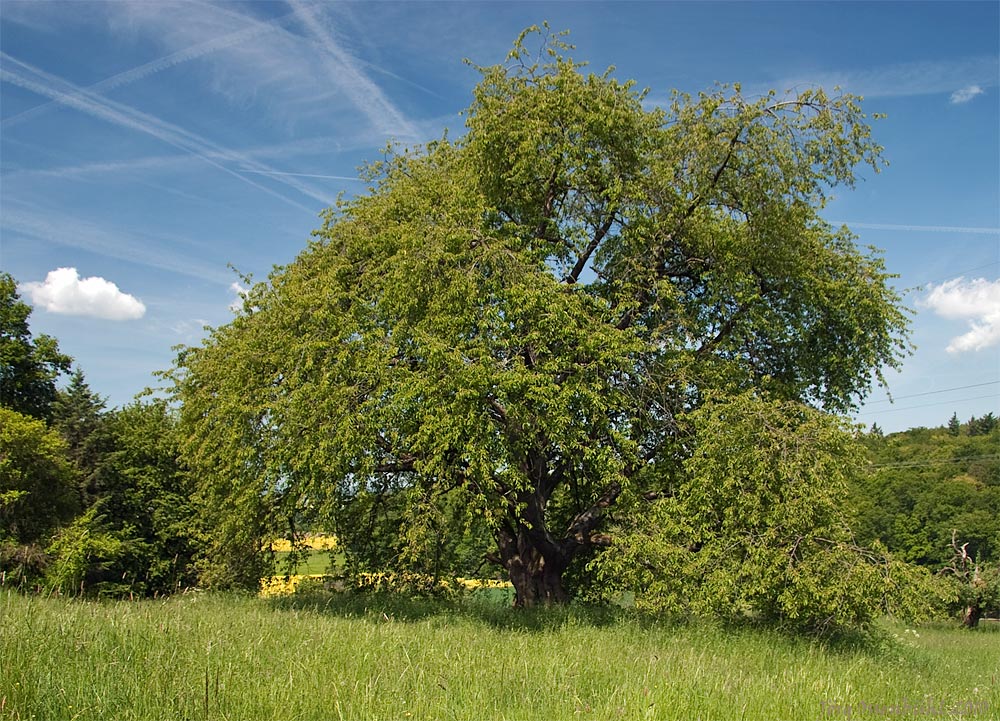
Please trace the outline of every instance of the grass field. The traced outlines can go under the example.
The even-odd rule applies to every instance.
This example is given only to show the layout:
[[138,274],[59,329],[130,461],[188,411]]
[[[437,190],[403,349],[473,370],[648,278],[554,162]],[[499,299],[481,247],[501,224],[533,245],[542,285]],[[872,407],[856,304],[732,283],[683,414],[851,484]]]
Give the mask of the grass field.
[[[329,551],[314,550],[306,552],[306,556],[294,569],[294,573],[306,575],[331,573],[331,564],[338,566],[343,565],[342,557],[332,559]],[[275,553],[275,558],[278,572],[284,573],[289,552],[280,551]]]
[[862,646],[827,646],[766,631],[725,629],[709,626],[661,626],[609,612],[562,609],[523,613],[483,601],[454,604],[357,597],[266,599],[195,593],[163,600],[135,602],[90,602],[28,597],[0,591],[0,713],[1,719],[225,719],[236,720],[361,719],[496,719],[554,721],[565,719],[798,719],[871,718],[894,719],[995,719],[1000,717],[1000,631],[969,632],[944,626],[915,630],[888,626],[883,641]]

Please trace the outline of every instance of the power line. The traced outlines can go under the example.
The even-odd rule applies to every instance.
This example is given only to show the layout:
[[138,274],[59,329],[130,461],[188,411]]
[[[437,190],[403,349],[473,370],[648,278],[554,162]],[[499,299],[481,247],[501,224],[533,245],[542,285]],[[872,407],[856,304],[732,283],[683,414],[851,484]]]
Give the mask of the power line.
[[900,399],[912,398],[961,390],[992,385],[1000,384],[1000,380],[962,386],[925,392],[894,397],[870,402],[865,405],[872,405],[878,403],[892,403]]
[[950,273],[948,278],[925,281],[919,285],[921,286],[930,285],[936,285],[958,277],[964,276],[967,273],[991,267],[1000,264],[1000,261],[995,261],[988,263],[956,272]]
[[956,404],[971,401],[978,401],[983,399],[982,396],[972,397],[942,401],[898,408],[888,409],[878,409],[870,411],[859,412],[856,416],[861,416],[879,414],[884,414],[902,412],[908,410],[946,405],[952,403]]

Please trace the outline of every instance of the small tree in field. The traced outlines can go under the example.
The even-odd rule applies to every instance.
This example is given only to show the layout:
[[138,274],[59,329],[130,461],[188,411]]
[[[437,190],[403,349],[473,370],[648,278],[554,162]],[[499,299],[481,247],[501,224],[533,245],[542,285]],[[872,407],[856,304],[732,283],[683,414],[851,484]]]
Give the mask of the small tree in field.
[[856,98],[809,90],[796,96],[747,98],[736,85],[693,98],[677,93],[665,108],[645,109],[645,94],[605,73],[587,75],[559,39],[548,39],[536,61],[520,37],[505,64],[481,68],[463,139],[391,154],[368,169],[369,193],[328,210],[323,226],[296,260],[253,289],[237,318],[179,357],[176,375],[186,431],[185,456],[200,480],[208,514],[216,513],[214,557],[224,564],[257,548],[290,517],[341,518],[357,499],[405,493],[411,500],[399,523],[404,534],[430,521],[444,496],[483,522],[494,540],[492,558],[512,580],[520,606],[567,601],[565,574],[611,542],[603,525],[622,496],[667,491],[691,454],[677,417],[701,404],[707,390],[763,388],[770,396],[844,410],[867,391],[882,366],[896,364],[905,349],[905,320],[878,255],[858,250],[846,228],[834,229],[818,216],[829,187],[853,184],[858,163],[879,169],[879,154]]
[[976,628],[986,612],[1000,610],[1000,568],[994,564],[983,563],[977,558],[972,558],[968,552],[968,543],[958,545],[957,532],[953,530],[950,546],[953,556],[950,564],[941,570],[940,575],[953,581],[956,588],[960,607],[962,624],[968,628]]
[[886,611],[912,616],[927,615],[944,592],[927,571],[895,561],[881,547],[859,548],[848,526],[846,504],[851,480],[866,472],[865,452],[852,431],[839,419],[793,401],[776,402],[749,391],[733,397],[715,398],[688,416],[693,451],[674,490],[663,498],[633,502],[647,507],[622,515],[612,548],[595,563],[604,592],[632,592],[639,607],[679,615],[699,615],[732,620],[755,619],[824,635],[861,628]]

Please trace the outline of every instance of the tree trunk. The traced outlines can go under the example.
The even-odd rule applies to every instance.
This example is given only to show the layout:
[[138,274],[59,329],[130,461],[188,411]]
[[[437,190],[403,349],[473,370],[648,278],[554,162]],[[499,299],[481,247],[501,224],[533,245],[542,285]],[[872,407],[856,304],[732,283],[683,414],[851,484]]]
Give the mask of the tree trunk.
[[554,564],[547,563],[542,555],[535,553],[530,554],[527,562],[520,557],[513,559],[508,568],[511,580],[515,590],[514,606],[523,608],[541,605],[554,605],[568,603],[569,596],[563,585],[562,577],[563,571]]
[[595,535],[594,531],[600,523],[605,510],[616,500],[621,491],[619,482],[611,482],[594,504],[576,515],[562,537],[556,537],[548,531],[545,515],[546,493],[525,493],[519,499],[523,509],[519,518],[511,518],[496,531],[500,563],[506,568],[515,591],[514,605],[521,608],[542,605],[568,604],[570,597],[563,583],[563,576],[575,554],[583,547],[608,544],[606,536]]
[[978,603],[974,603],[967,606],[963,614],[963,618],[962,622],[965,627],[970,628],[976,628],[982,616],[982,608]]
[[523,528],[516,535],[508,532],[502,534],[499,540],[501,562],[507,570],[515,592],[514,606],[521,608],[533,607],[540,605],[554,605],[568,603],[569,596],[563,584],[563,574],[568,565],[568,559],[560,552],[545,554],[535,545],[529,535]]

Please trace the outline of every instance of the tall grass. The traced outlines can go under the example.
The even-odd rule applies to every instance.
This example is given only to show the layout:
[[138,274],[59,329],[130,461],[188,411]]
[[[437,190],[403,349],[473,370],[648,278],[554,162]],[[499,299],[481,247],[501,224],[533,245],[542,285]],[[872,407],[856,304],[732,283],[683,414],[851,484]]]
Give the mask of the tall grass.
[[1000,716],[1000,632],[965,632],[949,627],[917,629],[890,628],[883,643],[830,647],[769,632],[698,626],[660,626],[610,612],[590,613],[575,609],[523,614],[485,603],[449,604],[349,597],[267,601],[257,598],[200,594],[143,602],[89,602],[39,598],[0,591],[0,719],[249,719],[496,719],[554,721],[562,719],[823,719],[852,718],[947,718],[992,719]]

